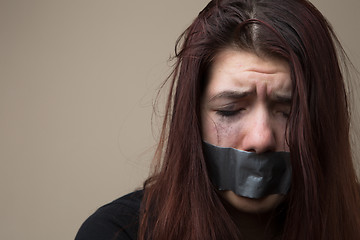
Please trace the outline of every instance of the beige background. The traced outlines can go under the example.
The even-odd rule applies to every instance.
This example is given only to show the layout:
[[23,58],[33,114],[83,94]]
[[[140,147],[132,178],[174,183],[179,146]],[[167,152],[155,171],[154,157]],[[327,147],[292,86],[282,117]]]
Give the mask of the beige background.
[[[173,51],[176,38],[206,4],[206,0],[165,0],[141,1],[109,0],[0,0],[0,195],[0,239],[72,239],[80,225],[97,207],[139,187],[147,175],[149,163],[157,134],[156,118],[152,133],[151,119],[152,103],[159,85],[169,72],[168,58]],[[359,0],[319,0],[314,2],[330,20],[354,63],[360,69]]]

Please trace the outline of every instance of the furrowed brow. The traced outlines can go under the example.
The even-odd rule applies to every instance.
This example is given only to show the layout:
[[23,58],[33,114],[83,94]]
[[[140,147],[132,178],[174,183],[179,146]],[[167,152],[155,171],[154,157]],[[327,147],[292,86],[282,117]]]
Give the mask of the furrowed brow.
[[209,102],[215,101],[215,100],[223,98],[234,99],[239,99],[244,98],[250,95],[255,93],[255,91],[224,91],[217,94],[209,99]]

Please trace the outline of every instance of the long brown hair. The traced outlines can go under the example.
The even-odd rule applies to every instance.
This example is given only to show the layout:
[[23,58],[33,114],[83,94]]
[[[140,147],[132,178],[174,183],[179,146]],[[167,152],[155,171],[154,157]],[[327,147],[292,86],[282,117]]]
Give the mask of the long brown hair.
[[306,0],[212,0],[177,41],[176,62],[170,81],[171,85],[162,132],[155,156],[156,163],[153,174],[144,184],[145,191],[141,209],[139,232],[139,239],[169,240],[180,239],[239,239],[241,234],[211,183],[208,176],[202,149],[200,102],[211,64],[219,51],[230,46],[250,51],[262,56],[274,56],[287,60],[291,69],[293,92],[292,108],[288,123],[288,143],[290,148],[293,172],[291,189],[287,197],[282,239],[360,239],[360,201],[357,180],[352,161],[349,137],[349,114],[343,77],[339,64],[339,55],[344,53],[330,25],[318,10]]

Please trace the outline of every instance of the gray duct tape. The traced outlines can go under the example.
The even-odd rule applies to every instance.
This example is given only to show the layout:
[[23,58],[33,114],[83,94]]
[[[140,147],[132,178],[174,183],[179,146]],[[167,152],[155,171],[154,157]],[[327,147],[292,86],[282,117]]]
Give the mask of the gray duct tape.
[[208,169],[209,176],[213,184],[220,190],[230,190],[240,196],[258,199],[271,194],[280,194],[285,195],[289,190],[291,182],[291,171],[290,152],[271,152],[259,154],[239,150],[232,148],[226,148],[215,146],[209,143],[203,142],[203,146],[204,154]]

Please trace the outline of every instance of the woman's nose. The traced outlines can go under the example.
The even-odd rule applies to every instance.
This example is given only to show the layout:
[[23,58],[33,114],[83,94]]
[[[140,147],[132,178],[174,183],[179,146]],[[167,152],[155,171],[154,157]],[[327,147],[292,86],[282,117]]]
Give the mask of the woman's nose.
[[252,119],[247,119],[249,120],[245,131],[245,135],[242,142],[242,150],[260,153],[271,151],[276,151],[276,135],[274,127],[273,128],[270,118],[266,114],[262,113],[264,114],[260,114]]

